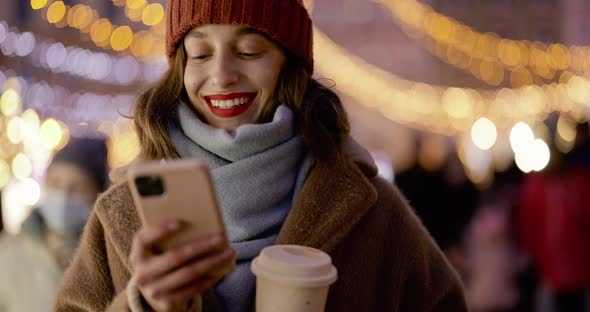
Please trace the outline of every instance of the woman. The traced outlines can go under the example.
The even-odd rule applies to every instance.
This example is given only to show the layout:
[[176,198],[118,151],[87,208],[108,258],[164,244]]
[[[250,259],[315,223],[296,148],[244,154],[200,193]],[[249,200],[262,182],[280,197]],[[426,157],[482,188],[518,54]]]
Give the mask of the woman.
[[[126,183],[115,185],[100,198],[85,232],[84,240],[57,299],[56,310],[111,311],[131,310],[180,311],[250,311],[254,301],[255,280],[249,269],[250,262],[263,247],[273,244],[295,244],[311,246],[328,252],[339,271],[339,280],[330,290],[326,311],[465,311],[461,286],[456,276],[397,190],[376,175],[376,169],[367,152],[348,138],[349,125],[339,97],[310,77],[313,70],[311,21],[304,7],[296,0],[247,0],[243,1],[171,0],[168,5],[167,47],[171,68],[162,80],[139,98],[134,118],[144,159],[152,160],[185,157],[199,157],[209,161],[232,249],[220,247],[219,236],[198,240],[178,249],[159,254],[152,252],[154,243],[174,233],[179,227],[174,221],[164,220],[160,227],[146,228],[141,226]],[[221,281],[208,277],[208,273],[235,256],[238,262],[236,271]]]

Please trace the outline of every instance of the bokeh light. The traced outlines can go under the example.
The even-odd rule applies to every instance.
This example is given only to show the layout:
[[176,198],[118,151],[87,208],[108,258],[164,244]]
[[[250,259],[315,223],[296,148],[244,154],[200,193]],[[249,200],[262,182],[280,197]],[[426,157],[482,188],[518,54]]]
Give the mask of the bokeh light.
[[5,160],[1,159],[0,160],[0,189],[2,189],[8,182],[11,176],[11,172],[10,167],[6,162]]
[[113,30],[113,26],[108,19],[99,19],[93,23],[90,34],[93,41],[98,44],[104,43],[110,39],[111,34]]
[[11,116],[17,113],[20,108],[21,100],[19,94],[13,89],[9,88],[4,92],[0,98],[0,109],[3,114],[7,116]]
[[38,10],[46,6],[48,1],[49,0],[31,0],[31,5],[32,9],[37,10]]
[[32,109],[27,109],[21,116],[21,125],[22,135],[24,139],[29,138],[38,135],[40,124],[40,119],[36,111]]
[[49,118],[43,122],[40,128],[40,136],[44,145],[48,149],[53,149],[57,148],[61,141],[64,134],[61,126],[55,119]]
[[66,7],[63,1],[54,1],[49,7],[47,11],[47,19],[49,22],[54,24],[57,23],[63,19],[66,13]]
[[21,194],[23,195],[22,199],[24,204],[31,206],[37,204],[40,198],[41,194],[41,189],[39,183],[35,180],[31,178],[24,178],[20,183],[19,187],[21,190]]
[[464,90],[457,88],[448,88],[443,95],[442,100],[442,104],[445,111],[452,117],[459,119],[465,118],[471,115],[473,111],[472,104],[469,96]]
[[486,118],[479,118],[473,125],[471,129],[471,137],[475,145],[480,148],[484,150],[488,150],[495,144],[497,137],[497,131],[496,127],[492,121]]
[[138,9],[143,8],[146,4],[146,0],[127,0],[126,2],[126,6],[130,9]]
[[143,11],[142,16],[142,20],[145,25],[151,26],[156,25],[163,21],[164,15],[164,10],[163,6],[159,3],[155,3],[148,5]]
[[521,149],[527,149],[530,143],[534,141],[534,134],[530,126],[523,122],[520,122],[513,126],[510,132],[510,143],[513,150],[517,155]]
[[12,117],[8,122],[6,128],[6,134],[10,142],[14,144],[18,144],[22,141],[23,137],[22,128],[22,122],[21,118],[17,117]]
[[561,115],[557,122],[555,142],[556,146],[560,152],[565,153],[569,152],[574,147],[576,136],[576,122],[564,115]]
[[133,37],[133,32],[129,26],[120,26],[113,31],[111,37],[111,45],[114,51],[122,51],[128,48],[131,44]]
[[36,42],[34,35],[30,32],[24,32],[17,37],[17,40],[15,46],[15,54],[18,56],[26,56],[28,55],[34,50]]
[[12,164],[12,171],[14,175],[17,179],[22,180],[30,176],[32,172],[32,164],[30,160],[27,156],[22,153],[18,153],[13,159]]

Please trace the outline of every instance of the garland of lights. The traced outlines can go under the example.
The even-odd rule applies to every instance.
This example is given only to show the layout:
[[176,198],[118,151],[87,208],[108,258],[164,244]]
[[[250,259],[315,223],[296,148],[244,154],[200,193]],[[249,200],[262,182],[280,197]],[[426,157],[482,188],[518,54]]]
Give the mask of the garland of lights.
[[11,27],[4,21],[0,20],[0,45],[2,54],[8,56],[29,57],[33,66],[49,70],[54,73],[65,73],[77,77],[106,84],[127,86],[137,82],[151,83],[159,79],[168,66],[163,60],[146,62],[138,61],[130,56],[118,56],[93,51],[74,46],[65,46],[61,43],[29,32],[20,33],[15,27]]
[[547,45],[542,43],[523,40],[514,40],[503,38],[494,33],[482,33],[452,18],[439,13],[429,6],[414,0],[372,0],[388,8],[402,28],[410,37],[423,39],[430,52],[445,62],[472,74],[476,78],[492,85],[498,85],[505,80],[504,70],[510,72],[510,81],[514,87],[522,86],[553,79],[558,71],[571,71],[576,72],[589,71],[587,60],[590,56],[590,47],[582,46],[568,46],[558,43]]
[[108,19],[99,17],[97,11],[93,9],[88,5],[80,4],[70,7],[60,0],[31,0],[31,8],[35,10],[39,10],[43,9],[43,15],[47,21],[56,26],[61,28],[67,26],[78,29],[81,33],[89,35],[93,43],[98,47],[105,49],[111,49],[118,52],[128,52],[136,57],[147,58],[159,57],[164,54],[164,43],[163,36],[165,29],[163,8],[159,5],[151,5],[144,8],[142,15],[145,24],[152,27],[152,31],[145,30],[134,32],[128,25],[118,26],[111,23]]

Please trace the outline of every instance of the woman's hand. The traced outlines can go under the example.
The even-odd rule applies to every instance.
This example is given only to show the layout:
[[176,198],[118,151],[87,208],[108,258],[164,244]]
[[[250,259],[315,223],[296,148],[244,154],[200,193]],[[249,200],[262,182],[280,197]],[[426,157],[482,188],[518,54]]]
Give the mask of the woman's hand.
[[223,238],[219,235],[198,239],[176,248],[159,254],[153,252],[156,243],[180,230],[179,222],[164,222],[158,226],[148,228],[144,226],[134,237],[130,257],[134,269],[138,287],[143,297],[154,310],[159,312],[180,311],[185,311],[192,298],[214,285],[222,277],[209,275],[213,271],[221,267],[234,257],[235,253],[231,247],[225,245]]

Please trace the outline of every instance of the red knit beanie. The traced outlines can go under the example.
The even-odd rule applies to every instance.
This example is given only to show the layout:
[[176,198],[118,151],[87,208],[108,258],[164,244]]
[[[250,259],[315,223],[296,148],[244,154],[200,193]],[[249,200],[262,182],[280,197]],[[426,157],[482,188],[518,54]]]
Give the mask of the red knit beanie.
[[167,26],[166,45],[168,57],[172,55],[183,38],[189,31],[198,26],[209,24],[239,24],[253,28],[266,34],[296,55],[305,60],[310,71],[313,72],[312,31],[311,19],[300,0],[169,0],[167,8]]

